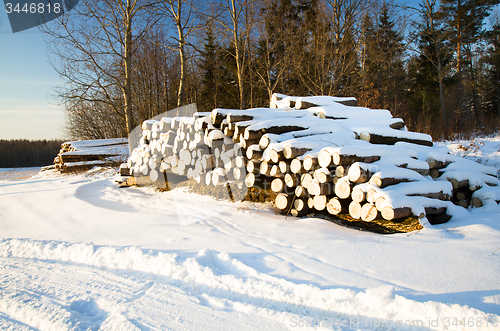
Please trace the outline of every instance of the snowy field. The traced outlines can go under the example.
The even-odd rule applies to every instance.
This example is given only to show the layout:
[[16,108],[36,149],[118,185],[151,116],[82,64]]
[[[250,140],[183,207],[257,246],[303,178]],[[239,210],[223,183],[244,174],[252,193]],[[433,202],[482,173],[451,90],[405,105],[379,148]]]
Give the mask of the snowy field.
[[[14,179],[26,176],[27,169],[0,171],[0,298],[0,329],[9,330],[500,330],[500,206],[493,205],[464,212],[447,223],[411,233],[383,235],[346,228],[321,219],[283,217],[265,205],[250,203],[232,203],[178,191],[159,193],[147,188],[117,188],[111,171],[93,171],[80,175],[60,175],[46,171],[27,179]],[[472,143],[480,147],[467,155],[500,168],[500,138],[492,137],[481,141],[445,143],[456,154]]]

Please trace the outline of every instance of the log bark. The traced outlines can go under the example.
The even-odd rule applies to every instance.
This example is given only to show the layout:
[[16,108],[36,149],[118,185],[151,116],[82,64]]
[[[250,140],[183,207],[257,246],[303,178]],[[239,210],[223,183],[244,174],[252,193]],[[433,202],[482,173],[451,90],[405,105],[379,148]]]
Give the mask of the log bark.
[[369,142],[373,144],[378,144],[393,145],[397,142],[405,142],[420,145],[432,147],[433,145],[432,141],[425,140],[421,139],[414,139],[402,137],[384,136],[367,132],[369,131],[364,131],[360,133],[360,139]]
[[390,206],[386,206],[382,209],[381,213],[383,218],[389,221],[396,219],[410,217],[412,214],[411,208],[407,207],[402,207],[394,208]]
[[445,168],[450,164],[453,162],[447,161],[442,161],[436,160],[432,158],[429,158],[426,160],[429,166],[429,169],[441,169]]
[[380,160],[380,156],[375,155],[373,156],[360,156],[349,154],[340,154],[336,152],[332,155],[332,157],[333,163],[336,165],[349,166],[355,162],[372,163]]
[[253,148],[248,148],[245,153],[248,159],[251,160],[259,160],[262,158],[263,152],[264,151]]
[[288,145],[286,145],[283,150],[283,154],[286,159],[292,159],[302,155],[312,150],[311,148],[306,148],[292,147]]
[[246,127],[244,135],[244,139],[254,139],[261,138],[264,134],[268,133],[277,134],[281,134],[289,132],[296,131],[306,130],[308,128],[295,125],[289,125],[283,124],[285,125],[273,125],[269,127],[265,128],[257,129],[251,129],[251,127]]
[[388,186],[393,185],[404,182],[409,182],[413,181],[413,180],[406,178],[399,178],[385,177],[381,177],[377,175],[373,175],[370,179],[368,183],[373,184],[380,188],[384,188]]

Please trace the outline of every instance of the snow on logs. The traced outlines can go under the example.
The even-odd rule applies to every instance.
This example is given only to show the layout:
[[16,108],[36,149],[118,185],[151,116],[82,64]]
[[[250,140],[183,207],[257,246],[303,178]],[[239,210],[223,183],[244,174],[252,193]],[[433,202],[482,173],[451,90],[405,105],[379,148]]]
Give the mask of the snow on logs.
[[188,178],[207,185],[231,185],[259,189],[274,197],[275,206],[284,213],[296,217],[320,210],[333,215],[346,214],[365,222],[381,219],[397,222],[411,216],[430,220],[438,216],[447,219],[458,207],[479,206],[500,201],[500,181],[495,177],[496,169],[444,153],[434,147],[430,136],[408,131],[401,119],[395,118],[386,110],[374,110],[356,106],[355,98],[315,97],[292,97],[274,93],[270,108],[258,108],[243,110],[215,109],[210,113],[197,113],[191,117],[164,118],[160,121],[145,121],[139,146],[135,149],[121,172],[143,179],[138,182],[156,184],[170,173]]
[[[122,162],[124,158],[128,157],[128,140],[125,138],[115,138],[111,139],[106,139],[66,142],[62,143],[60,151],[54,160],[54,165],[55,169],[61,172],[66,172],[88,170],[96,166],[105,166],[109,165],[113,166]],[[127,168],[121,167],[120,172],[128,176]]]

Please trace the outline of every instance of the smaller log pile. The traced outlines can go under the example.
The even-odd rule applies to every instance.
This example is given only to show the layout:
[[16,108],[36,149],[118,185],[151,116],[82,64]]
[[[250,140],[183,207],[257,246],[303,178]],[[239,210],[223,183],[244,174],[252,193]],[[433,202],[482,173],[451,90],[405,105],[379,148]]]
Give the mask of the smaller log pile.
[[243,110],[215,109],[210,113],[197,113],[191,117],[165,117],[158,121],[144,121],[140,145],[132,153],[127,163],[121,166],[121,176],[131,176],[123,182],[129,184],[152,184],[160,187],[160,182],[168,182],[169,173],[185,177],[207,185],[233,185],[261,190],[274,198],[275,206],[285,214],[300,216],[316,212],[325,212],[333,215],[348,214],[351,218],[367,222],[377,219],[397,222],[411,216],[433,223],[448,221],[456,207],[480,207],[487,201],[499,202],[500,198],[500,182],[495,176],[497,169],[480,165],[472,161],[450,155],[435,148],[429,135],[408,131],[402,119],[395,118],[386,110],[374,110],[355,106],[355,98],[313,97],[292,97],[274,93],[270,108],[258,108]]
[[88,170],[96,166],[113,166],[119,164],[128,157],[129,153],[128,148],[128,140],[125,138],[116,138],[114,139],[108,139],[65,142],[61,144],[61,150],[54,160],[55,169],[63,173]]

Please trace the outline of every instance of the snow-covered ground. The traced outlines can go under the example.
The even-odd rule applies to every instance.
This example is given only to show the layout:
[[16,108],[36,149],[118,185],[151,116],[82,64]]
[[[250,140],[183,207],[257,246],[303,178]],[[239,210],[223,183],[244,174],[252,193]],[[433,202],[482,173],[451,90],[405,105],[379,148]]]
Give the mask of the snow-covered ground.
[[[500,330],[500,206],[493,205],[464,212],[445,224],[406,234],[383,235],[346,228],[318,218],[298,219],[275,214],[270,206],[251,203],[232,203],[178,191],[159,193],[147,188],[117,188],[111,171],[93,171],[85,174],[61,176],[51,172],[44,172],[27,180],[0,180],[0,329],[27,330],[329,330]],[[500,165],[499,138],[484,139],[490,165]]]

